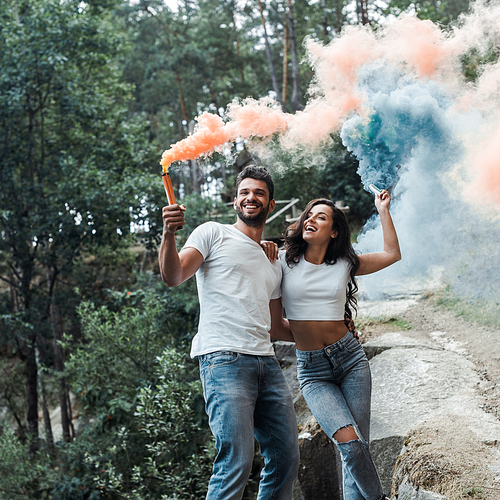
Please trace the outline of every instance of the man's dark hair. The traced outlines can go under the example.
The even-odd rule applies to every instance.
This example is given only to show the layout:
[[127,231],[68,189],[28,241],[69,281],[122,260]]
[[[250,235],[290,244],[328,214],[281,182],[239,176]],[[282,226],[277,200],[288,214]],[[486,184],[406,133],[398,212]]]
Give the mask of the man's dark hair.
[[243,180],[247,178],[251,178],[257,180],[261,180],[265,182],[267,186],[269,193],[269,201],[274,200],[274,184],[272,178],[270,174],[266,168],[253,165],[248,165],[239,173],[236,179],[236,196],[238,192],[239,186]]

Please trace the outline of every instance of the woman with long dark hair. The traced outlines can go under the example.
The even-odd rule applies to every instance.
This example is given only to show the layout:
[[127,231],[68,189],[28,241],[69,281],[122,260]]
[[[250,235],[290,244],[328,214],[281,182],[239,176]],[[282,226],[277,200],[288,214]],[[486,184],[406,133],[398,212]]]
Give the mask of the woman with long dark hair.
[[[390,196],[386,190],[376,195],[375,203],[382,223],[384,246],[382,252],[357,255],[351,245],[349,225],[343,212],[328,199],[317,199],[309,203],[298,221],[288,228],[285,238],[285,251],[279,253],[283,271],[282,297],[271,301],[272,326],[271,337],[275,340],[291,340],[296,343],[297,371],[301,391],[314,416],[322,428],[339,449],[342,458],[344,500],[382,500],[387,498],[382,491],[380,480],[368,448],[371,399],[371,375],[368,360],[360,343],[346,327],[345,318],[352,318],[352,312],[356,310],[356,276],[374,273],[398,261],[401,257],[397,235],[389,212]],[[283,306],[288,318],[283,320]]]

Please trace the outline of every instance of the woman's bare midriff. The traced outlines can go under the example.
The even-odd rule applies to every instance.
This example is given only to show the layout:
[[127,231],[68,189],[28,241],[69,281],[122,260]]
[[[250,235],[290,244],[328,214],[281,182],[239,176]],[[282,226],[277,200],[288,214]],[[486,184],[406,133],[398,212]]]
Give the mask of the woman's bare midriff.
[[309,351],[321,349],[336,342],[346,335],[348,329],[343,321],[303,321],[289,320],[290,327],[298,350],[305,351]]

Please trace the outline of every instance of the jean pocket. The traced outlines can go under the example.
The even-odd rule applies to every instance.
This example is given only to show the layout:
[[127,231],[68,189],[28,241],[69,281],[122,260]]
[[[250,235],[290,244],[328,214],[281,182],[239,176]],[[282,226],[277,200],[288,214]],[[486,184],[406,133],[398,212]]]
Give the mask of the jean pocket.
[[307,370],[309,364],[307,358],[303,357],[301,358],[297,358],[297,373],[302,372],[305,370]]
[[353,337],[344,345],[344,347],[347,351],[351,353],[355,353],[359,351],[363,351],[363,348],[361,344],[358,339],[357,339]]
[[235,352],[229,351],[218,351],[208,354],[199,356],[200,370],[204,371],[203,370],[209,367],[213,368],[228,365],[235,362],[240,358],[240,354]]

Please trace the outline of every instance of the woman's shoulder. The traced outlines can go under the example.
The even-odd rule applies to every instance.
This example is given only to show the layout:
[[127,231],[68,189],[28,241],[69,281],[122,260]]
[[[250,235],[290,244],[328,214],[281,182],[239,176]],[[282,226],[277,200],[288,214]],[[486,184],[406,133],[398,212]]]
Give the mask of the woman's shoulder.
[[293,262],[291,265],[289,265],[286,258],[287,258],[287,253],[285,249],[281,248],[279,251],[279,255],[278,257],[282,268],[284,272],[286,268],[287,269],[289,270],[297,266],[303,258],[302,256],[298,263]]
[[337,260],[337,261],[339,265],[350,271],[352,264],[346,257],[342,257]]

